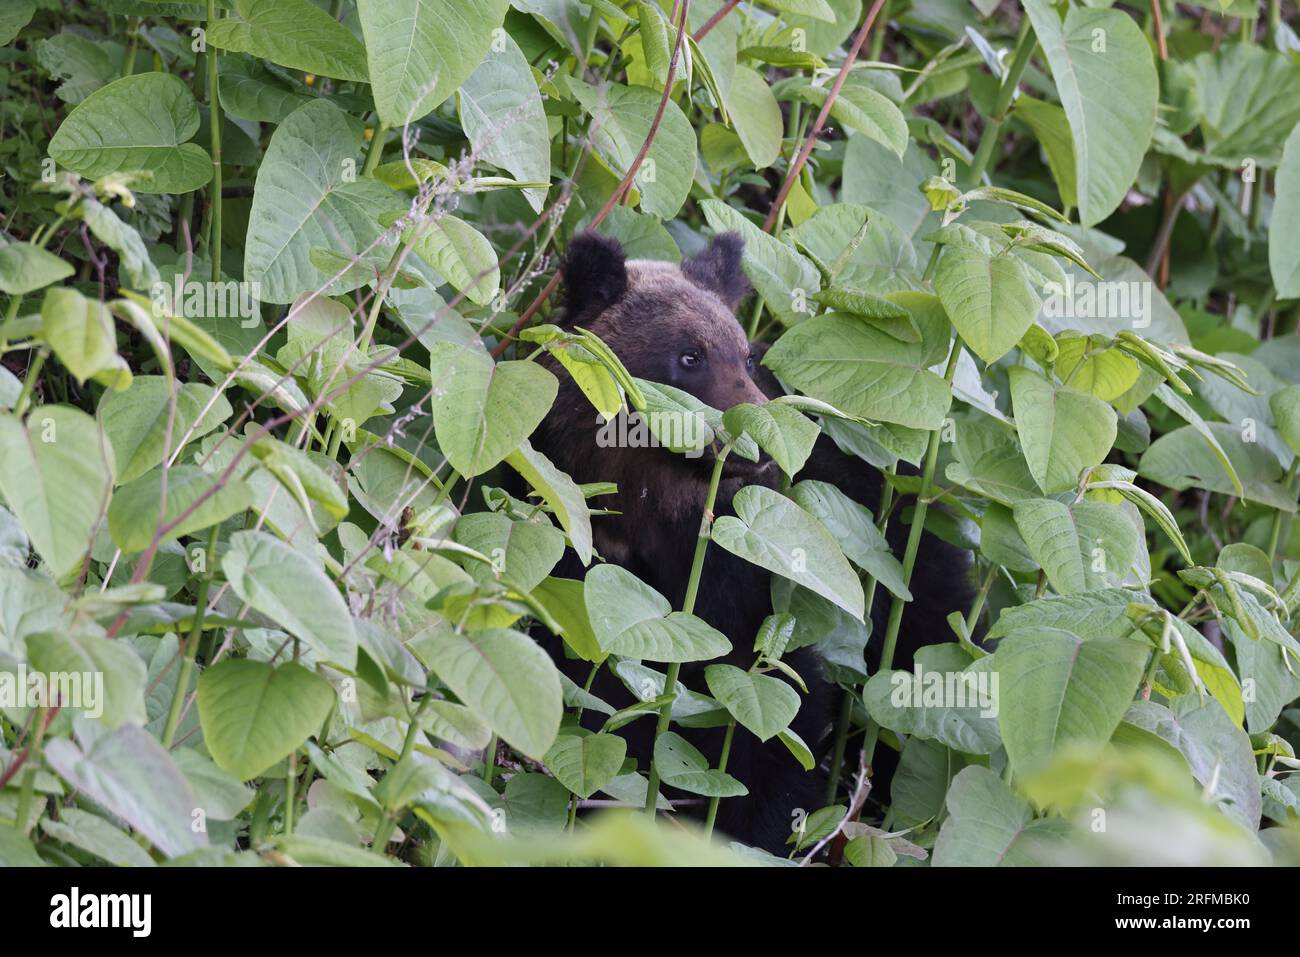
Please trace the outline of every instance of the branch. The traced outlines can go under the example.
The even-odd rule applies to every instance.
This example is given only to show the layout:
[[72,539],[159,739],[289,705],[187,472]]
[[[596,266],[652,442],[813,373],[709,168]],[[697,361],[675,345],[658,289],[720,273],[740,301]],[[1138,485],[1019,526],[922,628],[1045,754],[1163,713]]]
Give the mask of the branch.
[[[664,90],[646,138],[624,177],[609,198],[589,224],[590,229],[599,226],[615,207],[619,204],[630,188],[657,135],[669,101],[676,78],[678,64],[685,38],[691,0],[683,0],[673,53],[670,59]],[[561,275],[558,270],[536,298],[502,338],[492,353],[493,358],[499,358],[521,330],[540,309],[558,287]]]
[[886,0],[875,0],[866,17],[823,105],[772,206],[763,228],[765,232],[771,232],[792,188],[811,154],[817,139],[881,9]]

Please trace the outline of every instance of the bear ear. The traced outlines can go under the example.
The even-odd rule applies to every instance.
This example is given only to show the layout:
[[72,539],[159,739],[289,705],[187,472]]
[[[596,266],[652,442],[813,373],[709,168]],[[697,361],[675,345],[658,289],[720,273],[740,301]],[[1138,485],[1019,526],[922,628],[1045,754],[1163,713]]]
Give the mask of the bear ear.
[[577,234],[570,240],[562,269],[565,283],[566,306],[569,317],[575,317],[593,309],[602,310],[617,301],[625,294],[628,284],[625,252],[617,240],[603,236],[593,230],[586,230]]
[[707,249],[682,263],[682,272],[692,283],[717,295],[733,311],[753,288],[741,268],[744,241],[738,232],[726,232],[716,236]]

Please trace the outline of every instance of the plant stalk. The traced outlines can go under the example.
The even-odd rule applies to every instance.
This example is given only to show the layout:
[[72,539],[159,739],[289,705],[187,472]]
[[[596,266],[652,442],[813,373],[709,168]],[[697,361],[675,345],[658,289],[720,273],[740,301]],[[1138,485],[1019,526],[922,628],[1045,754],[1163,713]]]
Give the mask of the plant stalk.
[[[731,446],[727,446],[718,454],[711,475],[682,610],[685,615],[692,615],[698,592],[704,560],[713,521],[713,511],[725,461]],[[654,746],[668,728],[680,670],[680,663],[674,662],[668,666],[663,693],[670,698],[661,708],[653,740]],[[655,816],[660,778],[658,766],[653,756],[653,746],[645,809],[651,817]]]
[[969,171],[969,182],[977,187],[983,178],[1000,135],[1000,131],[1006,120],[1013,96],[1029,63],[1036,45],[1036,38],[1032,33],[1029,17],[1023,16],[1012,62],[999,90],[993,115],[988,118]]

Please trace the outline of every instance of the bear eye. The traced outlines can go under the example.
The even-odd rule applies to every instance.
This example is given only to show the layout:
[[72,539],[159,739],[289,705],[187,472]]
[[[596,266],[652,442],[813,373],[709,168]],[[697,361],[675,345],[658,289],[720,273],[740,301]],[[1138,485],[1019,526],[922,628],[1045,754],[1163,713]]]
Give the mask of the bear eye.
[[756,356],[754,352],[750,352],[747,357],[746,362],[747,368],[752,371],[755,365]]
[[704,360],[703,353],[698,349],[692,348],[684,350],[680,355],[679,362],[685,368],[695,368],[702,364]]

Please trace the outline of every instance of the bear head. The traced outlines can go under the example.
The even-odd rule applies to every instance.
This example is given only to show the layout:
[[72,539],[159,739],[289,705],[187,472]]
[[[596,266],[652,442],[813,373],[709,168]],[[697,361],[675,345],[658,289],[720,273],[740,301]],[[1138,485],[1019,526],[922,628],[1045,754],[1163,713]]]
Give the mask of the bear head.
[[[608,345],[634,377],[675,387],[722,412],[741,403],[763,404],[767,398],[757,382],[761,354],[748,340],[733,312],[751,288],[741,269],[742,239],[735,233],[720,234],[701,252],[678,263],[628,259],[617,241],[587,230],[571,239],[562,269],[565,297],[562,327],[588,329]],[[548,356],[544,361],[560,375],[560,394],[534,440],[541,450],[579,483],[612,482],[619,486],[618,496],[592,502],[621,513],[619,519],[603,518],[597,525],[597,539],[606,557],[616,557],[631,547],[648,548],[644,528],[680,521],[692,529],[689,540],[693,542],[714,459],[712,448],[694,459],[659,447],[611,447],[599,438],[604,422],[569,377]],[[742,484],[775,484],[776,470],[767,455],[754,464],[733,453],[726,461],[718,503],[723,509]]]

